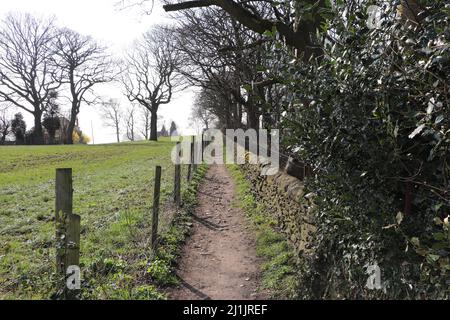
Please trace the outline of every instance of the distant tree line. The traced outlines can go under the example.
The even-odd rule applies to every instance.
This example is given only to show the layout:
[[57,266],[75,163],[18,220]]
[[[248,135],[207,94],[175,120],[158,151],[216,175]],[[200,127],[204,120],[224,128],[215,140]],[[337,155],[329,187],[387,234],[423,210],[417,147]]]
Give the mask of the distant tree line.
[[[0,145],[10,144],[13,143],[17,145],[31,145],[36,144],[35,137],[33,130],[27,130],[27,125],[21,112],[18,112],[12,117],[4,110],[0,112]],[[47,144],[62,144],[66,130],[64,130],[64,125],[61,124],[62,120],[67,121],[67,119],[59,117],[52,113],[44,115],[42,125],[46,131],[44,142]],[[77,127],[76,126],[72,132],[72,143],[81,144],[86,144],[90,142],[90,138]],[[58,139],[56,138],[56,134],[59,129]],[[67,128],[67,123],[64,124]]]
[[106,49],[95,42],[91,37],[83,36],[70,29],[57,27],[53,19],[41,19],[28,14],[8,14],[1,24],[0,31],[0,101],[8,103],[33,115],[34,119],[34,126],[31,131],[30,138],[34,144],[44,144],[44,131],[46,127],[51,138],[57,129],[57,120],[59,109],[56,101],[60,92],[67,93],[70,103],[70,114],[64,143],[73,144],[73,134],[77,116],[83,103],[90,104],[96,100],[92,90],[96,84],[112,81],[111,60],[106,53]]
[[[152,116],[151,111],[144,106],[136,103],[133,104],[127,108],[123,108],[117,99],[110,99],[101,103],[100,110],[102,116],[104,126],[110,128],[115,131],[116,142],[127,141],[135,141],[143,139],[148,140],[152,140],[151,134],[152,130],[151,123]],[[167,131],[165,124],[163,124],[160,131],[157,131],[157,127],[155,128],[156,132],[156,138],[161,137],[167,137],[177,130],[177,126],[173,120],[171,123],[171,132]],[[162,116],[156,116],[157,121],[162,120]]]
[[[55,133],[59,130],[65,130],[63,143],[72,144],[77,135],[75,128],[79,112],[83,105],[111,105],[110,101],[100,98],[93,90],[100,84],[116,81],[122,84],[126,97],[133,106],[127,113],[126,135],[129,140],[134,140],[137,124],[142,118],[145,125],[143,132],[146,139],[157,140],[157,115],[160,105],[169,103],[174,93],[180,86],[179,75],[176,71],[180,62],[179,56],[174,49],[171,30],[167,27],[157,26],[136,40],[130,53],[122,59],[112,57],[105,46],[101,45],[91,37],[82,35],[70,29],[57,26],[54,19],[38,18],[29,14],[20,14],[16,13],[7,15],[0,24],[0,103],[7,104],[31,114],[34,119],[34,125],[29,131],[25,140],[29,141],[33,144],[43,144],[47,133],[51,144],[54,142]],[[63,129],[57,120],[63,116],[58,100],[62,94],[69,99],[69,112],[65,117],[69,121]],[[139,106],[147,111],[137,113],[135,106]]]

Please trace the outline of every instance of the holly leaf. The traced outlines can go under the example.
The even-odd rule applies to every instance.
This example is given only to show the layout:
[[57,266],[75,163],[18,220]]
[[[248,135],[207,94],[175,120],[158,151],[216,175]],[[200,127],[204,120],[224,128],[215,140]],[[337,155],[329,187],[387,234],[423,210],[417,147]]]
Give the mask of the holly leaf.
[[413,139],[416,135],[420,134],[425,127],[425,124],[423,124],[419,126],[409,135],[410,140],[411,139]]
[[396,216],[397,225],[400,225],[403,220],[404,217],[402,212],[400,211],[399,211]]

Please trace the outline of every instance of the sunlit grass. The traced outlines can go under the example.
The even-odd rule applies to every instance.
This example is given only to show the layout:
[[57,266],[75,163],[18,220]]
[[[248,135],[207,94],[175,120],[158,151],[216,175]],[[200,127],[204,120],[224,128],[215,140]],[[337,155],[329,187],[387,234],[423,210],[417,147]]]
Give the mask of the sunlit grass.
[[[146,142],[88,146],[83,145],[65,146],[34,146],[0,147],[0,298],[49,298],[54,291],[52,278],[54,270],[55,252],[53,245],[54,229],[54,184],[55,168],[73,168],[74,204],[74,212],[80,215],[82,220],[81,233],[81,261],[83,269],[88,270],[89,286],[93,287],[84,294],[91,298],[121,298],[116,296],[110,296],[110,289],[128,281],[132,283],[135,265],[126,263],[120,275],[93,271],[107,259],[119,264],[142,249],[135,242],[141,229],[151,222],[151,214],[154,168],[157,164],[162,166],[162,195],[165,200],[173,189],[173,165],[169,158],[173,143],[167,140],[159,142]],[[150,292],[146,286],[145,295],[157,297]],[[146,256],[142,254],[142,260],[146,260]]]

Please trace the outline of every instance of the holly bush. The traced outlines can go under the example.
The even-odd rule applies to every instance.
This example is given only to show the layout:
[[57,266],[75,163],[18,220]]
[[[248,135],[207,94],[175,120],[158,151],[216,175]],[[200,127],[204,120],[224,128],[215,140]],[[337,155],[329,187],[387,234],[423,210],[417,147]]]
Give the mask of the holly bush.
[[[331,8],[332,13],[323,25],[319,39],[323,40],[324,56],[306,63],[298,62],[286,47],[284,54],[290,59],[280,59],[277,77],[282,78],[289,94],[286,99],[282,128],[290,132],[283,141],[285,147],[297,151],[297,156],[313,166],[315,176],[307,182],[307,188],[316,193],[318,231],[315,236],[315,254],[307,262],[308,270],[301,275],[302,297],[309,298],[392,298],[408,299],[449,297],[450,281],[448,216],[450,212],[449,171],[450,120],[449,107],[450,39],[450,5],[442,1],[420,1],[424,9],[416,23],[399,19],[397,9],[400,1],[371,1],[344,3],[338,0]],[[377,264],[380,268],[382,284],[378,291],[366,288],[368,266]],[[371,3],[382,7],[380,25],[374,29],[368,26],[367,8]]]

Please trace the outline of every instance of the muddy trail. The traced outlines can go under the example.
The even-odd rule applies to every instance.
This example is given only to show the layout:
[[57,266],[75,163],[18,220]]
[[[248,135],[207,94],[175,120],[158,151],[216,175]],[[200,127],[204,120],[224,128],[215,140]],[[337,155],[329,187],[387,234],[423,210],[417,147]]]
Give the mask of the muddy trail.
[[172,290],[169,294],[170,299],[177,300],[217,299],[232,300],[240,299],[244,300],[265,299],[265,294],[258,292],[260,261],[256,254],[255,236],[249,228],[250,224],[242,210],[235,206],[235,188],[234,183],[225,166],[221,165],[213,165],[209,169],[199,190],[198,196],[199,202],[194,214],[191,234],[184,247],[177,274],[181,282],[180,287]]

